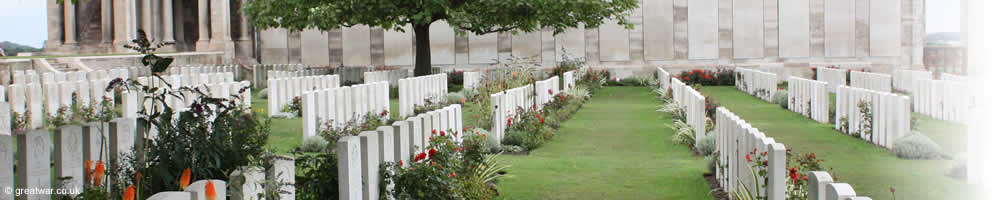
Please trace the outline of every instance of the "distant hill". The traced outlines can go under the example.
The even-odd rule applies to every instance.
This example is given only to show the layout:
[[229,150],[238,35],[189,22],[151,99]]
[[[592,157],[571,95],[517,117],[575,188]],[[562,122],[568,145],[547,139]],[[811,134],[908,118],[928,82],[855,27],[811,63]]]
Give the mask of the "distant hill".
[[8,41],[2,41],[0,43],[3,47],[8,56],[15,56],[20,52],[39,52],[42,50],[41,49]]
[[926,41],[930,42],[933,41],[939,42],[960,41],[961,39],[961,33],[955,32],[939,32],[937,33],[931,33],[926,36]]

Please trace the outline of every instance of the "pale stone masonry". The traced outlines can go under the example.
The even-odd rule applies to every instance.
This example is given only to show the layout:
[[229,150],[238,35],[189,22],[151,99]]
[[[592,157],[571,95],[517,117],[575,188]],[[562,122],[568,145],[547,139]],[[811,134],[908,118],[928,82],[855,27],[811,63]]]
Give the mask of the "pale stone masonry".
[[[493,33],[485,35],[460,34],[443,21],[436,22],[431,28],[432,64],[439,66],[466,68],[482,67],[517,56],[535,58],[533,62],[548,65],[561,61],[564,56],[583,59],[586,63],[637,67],[674,64],[794,63],[783,67],[792,68],[813,62],[869,62],[880,71],[888,72],[894,69],[912,69],[922,65],[925,17],[924,10],[926,0],[814,0],[792,1],[764,0],[717,0],[707,1],[685,0],[639,0],[639,6],[625,17],[635,26],[630,30],[611,22],[588,30],[581,27],[568,29],[562,34],[553,36],[551,28],[529,33]],[[104,0],[57,4],[55,0],[46,0],[49,31],[46,52],[55,54],[127,52],[121,46],[136,37],[135,29],[143,27],[152,38],[163,41],[175,41],[177,45],[166,47],[172,51],[224,52],[224,62],[297,63],[325,66],[409,66],[413,64],[413,34],[410,27],[401,32],[364,26],[294,32],[282,29],[260,29],[252,26],[239,8],[245,4],[245,0],[208,0],[186,1],[156,0]],[[100,21],[99,25],[88,25]]]

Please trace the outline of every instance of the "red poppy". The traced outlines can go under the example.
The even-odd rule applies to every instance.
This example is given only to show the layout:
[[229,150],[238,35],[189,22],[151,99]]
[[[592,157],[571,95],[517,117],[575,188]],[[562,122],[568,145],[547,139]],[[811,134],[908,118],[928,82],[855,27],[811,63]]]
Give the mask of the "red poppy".
[[414,162],[417,162],[424,159],[425,157],[426,159],[427,154],[423,152],[421,152],[421,153],[416,156],[415,155]]
[[437,152],[437,150],[432,148],[432,149],[429,150],[428,153],[427,157],[429,158],[434,156]]

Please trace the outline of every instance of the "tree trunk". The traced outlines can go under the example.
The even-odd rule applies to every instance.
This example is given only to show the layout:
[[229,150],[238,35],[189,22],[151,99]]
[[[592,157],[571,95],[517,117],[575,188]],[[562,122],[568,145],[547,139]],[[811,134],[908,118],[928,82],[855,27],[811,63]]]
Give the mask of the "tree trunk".
[[416,46],[416,51],[414,67],[414,76],[420,76],[429,75],[432,73],[431,58],[431,51],[429,41],[429,32],[430,24],[413,24],[413,29],[415,34]]

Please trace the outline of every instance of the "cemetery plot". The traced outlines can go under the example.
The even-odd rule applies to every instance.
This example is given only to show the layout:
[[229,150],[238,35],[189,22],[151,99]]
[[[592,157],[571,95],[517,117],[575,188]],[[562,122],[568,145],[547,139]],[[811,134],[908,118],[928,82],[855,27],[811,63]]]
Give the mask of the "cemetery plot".
[[894,140],[910,134],[910,119],[911,109],[909,97],[890,93],[845,86],[841,86],[837,91],[836,121],[835,128],[844,133],[857,136],[876,145],[892,149]]
[[303,92],[302,99],[302,114],[303,140],[312,136],[317,135],[317,132],[326,129],[335,129],[349,125],[355,125],[362,122],[370,115],[375,115],[381,119],[387,119],[390,114],[389,95],[389,86],[388,82],[382,81],[383,82],[370,83],[355,85],[348,87],[341,87],[310,90]]
[[[288,107],[295,103],[302,103],[301,95],[307,91],[327,89],[340,87],[341,80],[339,75],[298,76],[294,76],[291,72],[272,71],[275,79],[269,79],[268,83],[271,87],[268,88],[268,115],[273,117],[285,111],[289,111]],[[279,77],[287,77],[285,78],[277,78]],[[298,97],[298,102],[295,101]]]
[[505,132],[506,128],[514,125],[515,119],[520,118],[517,115],[519,109],[536,109],[530,105],[535,105],[533,100],[532,89],[535,87],[531,84],[506,90],[502,92],[490,95],[490,102],[493,108],[493,117],[492,130],[494,135],[498,141],[502,141],[505,136]]
[[[830,121],[829,116],[829,97],[827,87],[827,83],[819,81],[804,79],[796,77],[790,77],[788,80],[788,109],[820,123],[827,123]],[[840,108],[839,103],[837,108]]]
[[850,71],[850,87],[862,88],[872,90],[883,92],[892,92],[892,77],[887,74],[874,73],[870,72],[854,71]]
[[848,70],[828,67],[817,67],[816,70],[816,80],[827,83],[826,87],[827,93],[834,93],[839,86],[843,86],[848,84]]
[[771,97],[777,90],[777,83],[778,79],[776,74],[753,69],[740,68],[738,66],[735,70],[736,86],[741,90],[766,101],[770,101]]
[[[832,168],[837,182],[849,183],[856,193],[876,199],[891,199],[893,195],[886,189],[890,186],[897,188],[896,195],[905,194],[907,199],[973,199],[974,190],[964,185],[964,181],[947,176],[951,160],[916,160],[900,159],[885,149],[863,140],[859,140],[855,137],[840,134],[834,129],[834,125],[819,123],[793,112],[787,112],[778,105],[762,102],[740,91],[734,87],[702,87],[701,92],[711,96],[724,107],[763,132],[783,143],[789,149],[794,149],[795,154],[813,153],[825,160],[822,166]],[[960,146],[965,142],[964,135],[953,129],[927,129],[933,123],[922,123],[916,130],[943,144],[952,144]],[[908,169],[903,172],[897,169]]]
[[[267,64],[265,65],[251,65],[253,72],[251,81],[256,88],[269,88],[268,80],[273,79],[286,78],[304,76],[328,75],[332,70],[325,68],[300,64]],[[283,72],[285,73],[278,73]]]
[[382,70],[378,71],[364,72],[364,83],[372,83],[384,81],[388,82],[392,87],[397,87],[400,79],[407,78],[412,76],[410,71],[406,69],[396,69],[394,70]]
[[695,128],[695,140],[699,139],[705,136],[706,132],[706,107],[705,97],[698,91],[679,80],[675,78],[671,78],[671,85],[669,88],[672,93],[673,98],[683,109],[686,116],[684,116],[685,122]]
[[463,74],[463,84],[464,88],[475,89],[479,84],[480,80],[482,76],[481,72],[464,71]]
[[442,73],[438,74],[409,78],[399,80],[399,95],[400,117],[409,117],[415,115],[414,111],[419,107],[428,106],[442,102],[447,94],[447,75]]
[[[456,104],[396,122],[389,126],[382,126],[373,131],[366,131],[357,136],[346,136],[337,141],[337,153],[338,183],[340,199],[380,199],[379,183],[381,179],[379,164],[385,162],[397,162],[406,167],[417,160],[411,160],[418,154],[430,151],[429,138],[440,135],[457,142],[462,141],[462,133],[461,106]],[[379,82],[386,86],[387,82]],[[453,130],[458,135],[452,135]]]
[[970,85],[967,82],[947,80],[938,80],[922,79],[917,81],[912,90],[913,104],[913,111],[930,116],[936,119],[945,120],[963,123],[968,121],[968,115],[972,113],[969,110],[972,105],[972,96],[969,92]]
[[933,79],[933,74],[928,71],[906,70],[898,69],[893,71],[892,78],[892,85],[895,90],[913,93],[919,83],[920,80],[929,79]]

